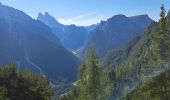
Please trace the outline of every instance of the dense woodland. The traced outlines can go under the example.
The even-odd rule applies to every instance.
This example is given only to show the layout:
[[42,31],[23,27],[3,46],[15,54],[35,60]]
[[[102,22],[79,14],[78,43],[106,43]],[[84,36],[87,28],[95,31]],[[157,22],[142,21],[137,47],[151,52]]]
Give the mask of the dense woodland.
[[0,69],[0,100],[51,100],[51,98],[53,94],[52,88],[49,84],[49,82],[48,78],[42,77],[37,75],[30,72],[25,72],[17,71],[16,69],[16,65],[14,64],[10,64]]
[[[169,33],[170,35],[169,28],[169,17],[170,13],[169,12],[166,18],[166,15],[165,10],[163,4],[161,7],[160,19],[159,23],[155,23],[150,27],[148,29],[143,36],[141,36],[139,40],[132,49],[131,53],[128,58],[119,65],[115,70],[117,78],[121,86],[118,86],[118,88],[115,94],[121,90],[124,91],[123,93],[119,92],[126,97],[127,94],[131,91],[132,91],[131,95],[133,95],[133,90],[141,85],[146,83],[156,77],[160,77],[163,78],[161,82],[159,79],[159,84],[163,86],[165,90],[160,90],[162,91],[166,91],[168,87],[166,85],[164,86],[164,81],[167,85],[168,83],[168,78],[167,80],[168,75],[163,77],[159,74],[166,73],[169,69],[169,58],[170,40]],[[142,91],[145,92],[148,96],[147,100],[152,100],[152,98],[156,98],[158,100],[162,100],[163,98],[157,98],[158,97],[156,96],[161,97],[161,91],[160,93],[160,94],[154,96],[149,90],[148,92]],[[153,88],[148,86],[147,88],[151,90],[151,92]],[[127,100],[131,100],[128,95]],[[167,93],[165,92],[164,97]],[[157,86],[154,87],[157,88]],[[167,100],[167,99],[163,99],[165,100]],[[158,80],[153,80],[156,81]]]

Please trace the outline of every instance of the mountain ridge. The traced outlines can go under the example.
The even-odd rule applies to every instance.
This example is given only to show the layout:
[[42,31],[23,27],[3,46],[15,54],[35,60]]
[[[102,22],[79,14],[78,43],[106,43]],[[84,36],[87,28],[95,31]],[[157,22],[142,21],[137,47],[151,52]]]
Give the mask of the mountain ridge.
[[80,48],[84,45],[85,41],[87,38],[89,33],[87,29],[86,28],[86,27],[81,26],[77,26],[73,24],[71,25],[65,25],[60,23],[51,15],[46,12],[43,16],[43,14],[39,14],[37,18],[37,20],[39,20],[47,25],[51,28],[53,32],[60,40],[64,47],[71,51],[74,51]]
[[[90,33],[91,34],[90,38],[85,45],[85,47],[80,51],[80,55],[82,55],[82,57],[85,57],[88,52],[89,52],[90,48],[95,47],[98,51],[101,57],[105,56],[107,52],[111,50],[118,49],[122,48],[126,43],[138,36],[154,21],[147,16],[149,15],[141,15],[133,17],[127,17],[124,15],[120,14],[115,16],[114,16],[108,19],[106,20],[108,21],[101,21],[99,25],[97,26],[95,30]],[[145,19],[146,17],[146,21]]]
[[[20,69],[25,70],[30,70],[34,72],[47,75],[50,79],[54,79],[54,80],[60,77],[64,77],[71,81],[75,80],[77,76],[76,74],[78,65],[80,63],[79,59],[75,56],[69,51],[64,48],[57,37],[54,35],[49,27],[43,23],[37,20],[32,19],[32,18],[23,12],[19,10],[17,10],[11,7],[7,6],[0,5],[0,36],[1,43],[0,44],[0,58],[1,62],[0,63],[1,65],[5,65],[11,62],[16,62],[18,66],[16,66]],[[73,72],[68,72],[68,68]],[[42,73],[41,72],[42,69]]]

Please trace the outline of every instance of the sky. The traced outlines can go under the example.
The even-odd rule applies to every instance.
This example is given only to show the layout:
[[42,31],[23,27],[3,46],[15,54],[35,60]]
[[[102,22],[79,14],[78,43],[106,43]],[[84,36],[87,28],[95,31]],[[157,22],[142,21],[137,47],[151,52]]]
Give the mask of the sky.
[[102,20],[106,20],[111,17],[118,14],[123,14],[127,16],[132,16],[144,14],[148,14],[150,17],[156,21],[160,20],[159,19],[160,6],[163,2],[164,3],[167,10],[168,11],[170,7],[170,0],[0,0],[0,1],[3,5],[7,5],[23,11],[30,16],[35,19],[37,18],[38,13],[43,13],[47,12],[53,16],[61,23],[66,25],[75,24],[79,26],[86,26],[98,23]]

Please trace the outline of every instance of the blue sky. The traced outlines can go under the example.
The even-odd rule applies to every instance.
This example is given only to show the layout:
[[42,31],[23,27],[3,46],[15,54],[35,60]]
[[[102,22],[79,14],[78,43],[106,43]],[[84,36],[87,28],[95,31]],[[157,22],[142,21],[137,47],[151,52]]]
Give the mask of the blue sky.
[[118,14],[123,14],[127,16],[133,16],[143,14],[148,14],[152,19],[157,20],[159,19],[159,14],[160,10],[159,8],[162,3],[164,3],[167,10],[170,8],[170,0],[0,0],[0,2],[4,5],[8,5],[17,9],[21,10],[25,12],[33,18],[36,18],[39,12],[44,13],[44,12],[48,12],[52,15],[60,22],[64,24],[68,24],[85,25],[85,26],[97,23],[101,21],[102,20],[106,20],[106,19]]

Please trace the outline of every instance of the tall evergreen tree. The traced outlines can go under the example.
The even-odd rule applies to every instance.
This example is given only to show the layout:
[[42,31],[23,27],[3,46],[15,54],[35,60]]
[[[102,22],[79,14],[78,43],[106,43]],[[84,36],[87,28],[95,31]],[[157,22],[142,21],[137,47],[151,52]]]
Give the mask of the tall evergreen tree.
[[[155,34],[153,39],[154,45],[153,45],[154,47],[155,55],[157,55],[158,59],[164,63],[165,61],[165,63],[169,61],[170,59],[170,32],[168,30],[167,21],[165,16],[166,16],[165,12],[166,12],[163,3],[162,6],[159,8],[161,9],[160,18],[159,24],[160,26],[159,28],[160,30],[158,34]],[[167,76],[168,75],[164,74],[163,81],[164,95],[166,95],[167,91]]]
[[109,90],[111,85],[109,84],[109,80],[107,72],[103,69],[102,69],[99,59],[98,55],[95,49],[92,49],[92,50],[88,57],[87,58],[85,63],[81,66],[79,76],[80,74],[80,80],[78,86],[80,92],[79,93],[79,99],[77,100],[107,100],[108,94],[109,94]]
[[169,54],[170,46],[170,37],[169,33],[167,29],[166,21],[166,17],[164,16],[166,16],[165,12],[166,12],[163,3],[161,7],[160,6],[161,11],[160,16],[160,22],[159,20],[160,28],[159,26],[160,30],[157,34],[155,34],[153,38],[154,43],[154,47],[156,48],[154,48],[156,52],[155,53],[159,58],[160,60],[165,61],[169,60],[170,52]]

